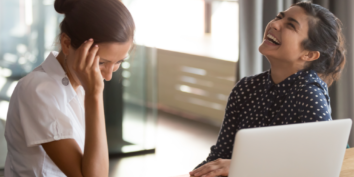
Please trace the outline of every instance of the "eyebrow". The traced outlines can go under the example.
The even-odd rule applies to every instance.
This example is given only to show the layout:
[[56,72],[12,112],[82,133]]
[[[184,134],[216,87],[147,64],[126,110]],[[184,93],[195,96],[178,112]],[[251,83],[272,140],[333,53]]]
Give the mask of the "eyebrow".
[[[118,61],[117,62],[123,61],[128,58],[129,58],[129,54],[128,56],[122,59],[121,59]],[[110,62],[112,61],[102,58],[100,58],[100,60],[104,60],[106,62]]]
[[[300,26],[301,26],[299,22],[295,19],[291,17],[288,17],[288,20],[291,21],[295,22],[296,23]],[[280,12],[280,15],[284,18],[285,17],[285,13],[284,12]]]

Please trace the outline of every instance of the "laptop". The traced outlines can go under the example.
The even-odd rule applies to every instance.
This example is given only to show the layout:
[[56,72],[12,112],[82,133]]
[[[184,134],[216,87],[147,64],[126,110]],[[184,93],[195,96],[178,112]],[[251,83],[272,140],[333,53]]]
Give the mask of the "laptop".
[[340,120],[286,125],[257,128],[243,129],[236,134],[229,174],[229,177],[339,177],[342,164],[344,157],[352,123],[351,119],[344,119]]

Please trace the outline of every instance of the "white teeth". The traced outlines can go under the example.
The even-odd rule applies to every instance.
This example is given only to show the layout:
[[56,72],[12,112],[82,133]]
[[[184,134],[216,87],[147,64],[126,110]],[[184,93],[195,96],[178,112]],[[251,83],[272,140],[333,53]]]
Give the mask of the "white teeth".
[[271,34],[267,34],[267,37],[273,40],[279,44],[280,44],[278,40],[273,36]]

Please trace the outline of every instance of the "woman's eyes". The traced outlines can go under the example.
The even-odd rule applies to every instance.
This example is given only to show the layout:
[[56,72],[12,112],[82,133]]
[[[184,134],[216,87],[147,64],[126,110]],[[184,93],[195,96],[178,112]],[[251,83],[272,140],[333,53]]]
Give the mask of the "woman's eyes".
[[[296,30],[295,26],[291,23],[286,24],[289,25],[292,29]],[[279,20],[282,19],[282,16],[279,15],[275,17],[275,20]]]
[[[99,65],[101,65],[105,64],[105,62],[99,62]],[[115,64],[120,64],[124,61],[120,61]]]
[[294,25],[292,23],[288,23],[289,26],[295,30],[296,29]]

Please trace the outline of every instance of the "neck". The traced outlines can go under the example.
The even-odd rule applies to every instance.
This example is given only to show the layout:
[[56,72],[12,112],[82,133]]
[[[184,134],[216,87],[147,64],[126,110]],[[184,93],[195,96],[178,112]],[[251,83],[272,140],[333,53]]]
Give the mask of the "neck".
[[77,83],[74,78],[68,67],[67,62],[65,62],[65,56],[62,51],[61,51],[57,57],[57,59],[61,65],[67,76],[70,82],[70,83],[74,89],[74,90],[78,90],[76,89],[81,85]]
[[290,76],[294,74],[303,69],[303,66],[299,66],[295,64],[291,65],[282,63],[272,64],[271,62],[271,77],[274,83],[277,84],[278,84]]

